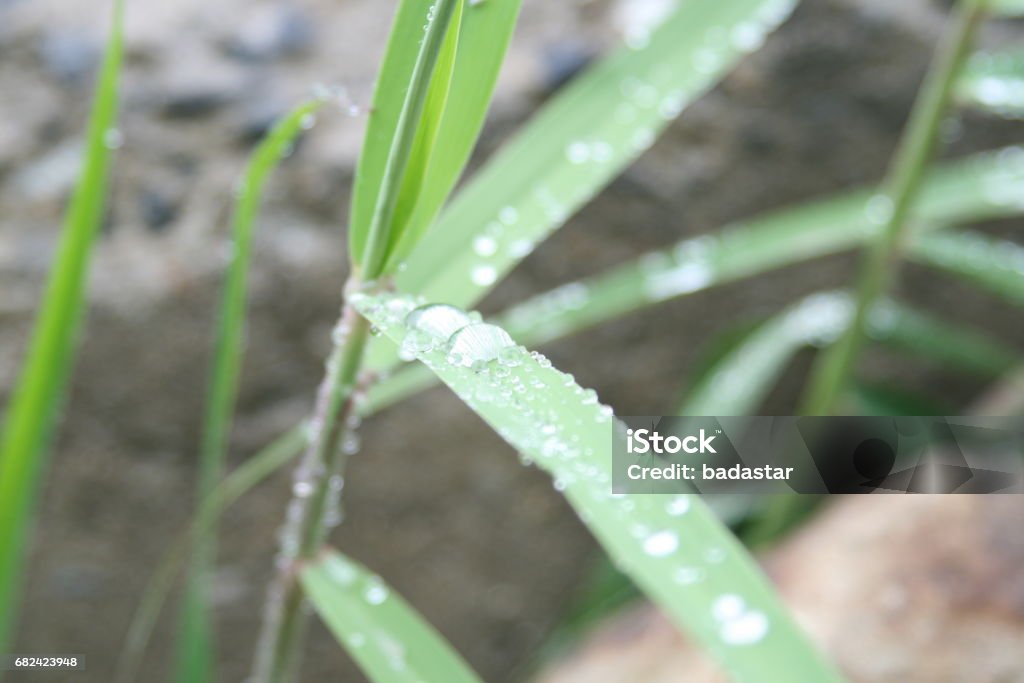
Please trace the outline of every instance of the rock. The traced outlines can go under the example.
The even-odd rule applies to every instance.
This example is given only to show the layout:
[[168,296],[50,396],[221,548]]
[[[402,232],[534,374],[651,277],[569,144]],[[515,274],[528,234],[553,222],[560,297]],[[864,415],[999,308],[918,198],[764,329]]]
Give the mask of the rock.
[[78,140],[70,140],[60,144],[26,166],[16,171],[11,181],[16,191],[31,201],[41,202],[58,200],[67,194],[73,188],[81,163],[82,143]]
[[223,48],[226,54],[240,60],[250,62],[270,61],[297,56],[305,52],[314,38],[313,24],[305,14],[290,4],[264,6],[252,11],[243,19],[236,32],[224,41]]
[[[799,620],[813,638],[854,683],[1006,683],[1024,680],[1024,575],[1018,569],[1024,561],[1024,547],[1019,530],[1024,520],[1024,499],[1014,495],[884,496],[851,496],[836,503],[766,559],[766,567]],[[536,677],[533,683],[722,683],[726,680],[712,663],[657,610],[645,603],[630,608],[599,627],[577,650]]]
[[219,109],[235,99],[232,93],[217,88],[197,86],[199,87],[181,88],[164,94],[160,110],[163,116],[170,119],[190,119],[203,117],[214,113]]
[[139,196],[139,209],[143,219],[148,228],[155,232],[161,232],[176,218],[178,211],[178,207],[170,198],[158,191],[152,190],[143,190]]
[[80,31],[58,28],[47,30],[38,40],[38,52],[45,69],[62,83],[73,85],[82,85],[96,68],[101,54],[101,49],[95,38]]

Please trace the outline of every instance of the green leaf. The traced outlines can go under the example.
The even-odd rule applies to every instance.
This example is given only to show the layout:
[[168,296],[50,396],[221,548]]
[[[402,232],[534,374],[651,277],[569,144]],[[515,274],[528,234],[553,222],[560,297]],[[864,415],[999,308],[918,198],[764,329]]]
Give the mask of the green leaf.
[[992,292],[1017,305],[1024,305],[1024,247],[1017,243],[1002,239],[996,239],[977,232],[962,231],[936,234],[917,241],[912,248],[910,256],[914,261],[958,275]]
[[439,55],[426,97],[411,155],[405,170],[393,220],[392,245],[388,251],[389,258],[399,242],[411,240],[409,223],[415,211],[425,184],[431,177],[428,172],[433,154],[437,148],[437,141],[444,116],[449,100],[449,94],[455,64],[464,4],[460,2],[456,8]]
[[462,17],[447,101],[430,156],[429,166],[422,175],[422,183],[415,209],[406,222],[403,235],[390,254],[387,271],[391,273],[416,245],[436,219],[441,208],[464,169],[481,131],[519,12],[521,0],[486,0],[466,7]]
[[1024,0],[987,0],[986,9],[991,13],[997,16],[1014,17],[1024,15]]
[[[313,100],[302,104],[280,120],[252,154],[235,205],[232,232],[232,255],[221,297],[213,362],[209,378],[201,444],[197,496],[202,501],[213,491],[222,475],[244,352],[244,336],[248,275],[251,259],[252,238],[266,179],[292,148],[297,137],[311,125],[316,112],[323,104],[323,100]],[[196,537],[191,553],[191,571],[185,597],[179,635],[176,668],[177,681],[192,683],[209,680],[213,673],[213,638],[204,583],[214,561],[214,533]]]
[[[384,253],[390,269],[409,250],[433,221],[462,171],[481,129],[521,4],[520,0],[495,0],[467,5],[459,0],[449,30],[437,56],[419,119],[413,119],[416,133],[407,159],[396,172],[402,184],[395,199],[395,212],[383,228],[390,237]],[[389,155],[400,130],[399,125],[419,56],[418,47],[423,40],[424,26],[435,0],[403,0],[397,15],[375,93],[373,109],[357,171],[351,209],[350,248],[354,262],[361,263],[384,182]]]
[[66,214],[60,243],[36,321],[25,364],[8,407],[0,443],[0,549],[0,652],[9,651],[16,614],[23,558],[32,520],[34,500],[47,466],[49,448],[53,429],[73,363],[76,339],[85,299],[88,269],[93,245],[103,219],[111,154],[111,135],[116,125],[118,89],[122,58],[122,2],[115,0],[110,34],[95,91],[81,173]]
[[653,143],[659,133],[690,103],[718,82],[743,55],[759,46],[766,35],[787,17],[794,3],[790,0],[694,0],[683,3],[639,49],[622,48],[568,85],[460,191],[396,277],[399,290],[419,292],[429,299],[465,306],[475,302],[535,246],[606,185]]
[[[658,303],[796,263],[839,252],[863,243],[877,231],[872,191],[862,189],[727,225],[716,233],[684,240],[666,249],[654,251],[588,279],[567,284],[527,300],[496,316],[496,322],[525,344],[535,347]],[[944,164],[931,172],[925,180],[913,213],[918,232],[909,245],[908,258],[955,272],[969,273],[976,280],[1010,296],[1020,280],[1012,274],[1017,252],[1004,244],[985,250],[991,260],[964,257],[981,253],[980,247],[960,251],[942,248],[949,238],[931,231],[951,223],[969,222],[1021,214],[1019,189],[1024,182],[1024,152],[1016,146]],[[362,411],[367,413],[385,407],[435,383],[431,373],[419,366],[403,368],[372,388]],[[378,342],[374,360],[384,368],[395,352]]]
[[299,575],[306,595],[319,615],[339,642],[373,683],[480,683],[480,679],[451,647],[417,612],[378,577],[353,561],[334,551],[326,551],[316,560],[303,565]]
[[[821,682],[837,681],[841,678],[808,644],[749,555],[697,496],[613,496],[610,470],[613,439],[624,439],[624,431],[607,406],[600,405],[595,394],[578,386],[571,377],[551,367],[550,361],[515,344],[505,331],[448,305],[416,306],[420,302],[407,297],[356,293],[351,303],[409,356],[422,361],[525,459],[534,462],[548,473],[616,563],[682,627],[688,630],[739,682],[762,683],[802,680]],[[744,614],[742,626],[721,616],[726,608]]]
[[977,52],[969,58],[957,80],[954,92],[956,98],[961,103],[1009,118],[1019,118],[1024,116],[1024,49],[1004,52]]
[[[824,292],[809,296],[766,322],[716,364],[693,388],[676,412],[681,415],[744,415],[754,413],[793,357],[803,347],[828,345],[844,330],[852,315],[852,300],[847,292]],[[875,306],[868,318],[868,333],[874,340],[893,344],[913,354],[989,376],[996,376],[1015,366],[1018,360],[1014,352],[980,334],[933,318],[893,301],[885,300]]]

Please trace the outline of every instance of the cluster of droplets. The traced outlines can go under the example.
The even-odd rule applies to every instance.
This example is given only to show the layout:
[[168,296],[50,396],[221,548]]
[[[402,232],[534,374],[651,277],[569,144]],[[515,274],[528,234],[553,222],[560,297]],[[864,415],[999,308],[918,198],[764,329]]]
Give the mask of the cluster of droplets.
[[711,610],[713,619],[718,623],[719,635],[723,642],[730,645],[751,645],[761,641],[769,631],[769,620],[763,612],[750,608],[740,595],[728,593],[719,596],[714,600]]
[[[327,576],[337,588],[355,597],[365,605],[368,610],[384,605],[391,599],[390,589],[379,576],[370,574],[340,555],[331,555],[324,559],[324,569]],[[398,638],[380,627],[367,630],[351,630],[344,635],[346,644],[351,648],[360,649],[366,647],[374,647],[381,653],[390,667],[396,672],[405,671],[408,667],[406,648]]]
[[964,77],[959,84],[962,95],[1007,118],[1020,118],[1024,113],[1024,80],[1016,75],[1020,70],[1017,55],[986,52],[977,52],[969,59]]
[[832,291],[818,293],[808,296],[791,309],[784,319],[785,333],[795,343],[823,347],[835,342],[847,327],[854,311],[854,302],[846,292]]
[[[330,85],[323,83],[317,83],[312,86],[312,94],[317,100],[335,105],[341,112],[350,117],[359,117],[363,112],[362,107],[354,100],[346,87],[339,85]],[[311,127],[315,122],[315,116],[311,114],[302,123],[303,128]]]
[[[652,561],[658,564],[660,572],[681,588],[697,586],[714,573],[714,567],[727,559],[726,549],[716,546],[684,553],[682,530],[686,528],[685,517],[693,514],[694,498],[688,495],[638,497],[613,493],[609,444],[625,440],[624,425],[614,420],[610,407],[602,405],[594,391],[578,386],[572,376],[554,369],[547,357],[516,345],[504,331],[454,307],[436,304],[421,306],[412,298],[365,295],[354,296],[353,303],[392,337],[403,335],[404,356],[415,357],[436,370],[484,420],[493,418],[499,435],[518,449],[525,465],[538,465],[553,475],[553,486],[567,495],[585,522],[590,523],[600,518],[624,529],[636,551],[616,553],[616,559],[626,571],[640,571]],[[769,625],[763,614],[731,598],[714,609],[721,639],[728,645],[752,644],[765,636]]]

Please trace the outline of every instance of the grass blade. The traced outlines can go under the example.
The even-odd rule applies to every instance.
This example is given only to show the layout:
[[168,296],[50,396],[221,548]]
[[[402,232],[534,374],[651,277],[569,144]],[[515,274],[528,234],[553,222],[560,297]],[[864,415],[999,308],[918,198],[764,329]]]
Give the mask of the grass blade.
[[958,102],[1008,118],[1024,118],[1024,50],[1002,52],[976,52],[968,60],[958,78],[955,89],[955,96]]
[[616,52],[567,86],[459,192],[433,229],[418,246],[396,280],[399,290],[420,292],[429,299],[464,306],[475,302],[534,247],[647,149],[664,128],[690,102],[714,85],[746,53],[760,45],[765,35],[789,15],[792,0],[694,0],[682,4],[650,37],[645,46]]
[[438,123],[434,141],[430,147],[429,164],[425,164],[415,207],[406,217],[395,220],[404,229],[390,253],[387,271],[391,273],[419,241],[433,222],[462,172],[479,135],[516,22],[522,0],[504,0],[500,2],[471,3],[464,10],[459,27],[455,59],[450,70],[447,101],[443,105],[443,116],[434,116]]
[[189,528],[174,541],[165,553],[149,581],[133,616],[120,651],[114,677],[115,683],[131,683],[140,679],[140,665],[157,619],[173,587],[175,577],[189,556],[189,546],[211,536],[220,515],[236,501],[296,457],[306,442],[305,427],[300,426],[277,438],[220,481],[216,488],[203,500]]
[[45,472],[53,427],[73,363],[76,338],[84,304],[88,268],[93,245],[103,219],[111,154],[108,136],[116,125],[118,88],[122,59],[122,1],[114,0],[111,30],[95,91],[81,173],[66,214],[60,243],[36,322],[26,361],[8,408],[0,444],[0,558],[0,652],[10,651],[21,577],[21,566],[30,529],[35,496]]
[[480,132],[520,7],[520,0],[467,4],[465,0],[405,0],[400,4],[375,95],[373,112],[356,176],[351,215],[350,248],[354,263],[361,264],[368,279],[393,270],[431,224],[462,171]]
[[996,16],[1013,17],[1024,15],[1024,0],[988,0],[987,10]]
[[[418,301],[396,295],[354,295],[353,304],[406,353],[423,362],[520,454],[551,474],[556,484],[608,552],[630,577],[682,627],[689,631],[741,683],[805,680],[825,683],[842,679],[807,643],[748,554],[697,496],[612,496],[610,470],[613,439],[625,437],[609,408],[599,404],[596,395],[577,386],[571,377],[552,368],[549,361],[520,347],[500,328],[479,322],[454,307],[439,305],[416,308]],[[721,616],[724,607],[737,608],[746,616],[742,627]]]
[[1014,242],[993,238],[977,232],[960,231],[936,234],[915,242],[911,250],[911,259],[917,262],[959,275],[1017,305],[1024,305],[1024,247]]
[[[808,297],[762,324],[737,347],[716,363],[694,387],[676,413],[682,415],[744,415],[754,413],[794,355],[802,348],[830,344],[850,322],[853,301],[846,292],[823,292]],[[893,301],[882,301],[877,304],[868,319],[869,335],[875,340],[902,346],[912,353],[991,376],[997,376],[1019,363],[1015,353],[988,338],[915,311]]]
[[[524,301],[496,317],[496,322],[522,343],[535,347],[661,302],[799,262],[840,252],[863,243],[878,232],[871,190],[858,190],[725,226],[716,234],[684,240],[666,249],[652,252],[591,278],[563,286]],[[930,172],[922,187],[912,216],[918,232],[907,247],[910,259],[957,272],[971,271],[977,281],[1003,288],[1004,295],[1016,296],[1009,291],[1018,281],[1012,271],[1016,251],[997,245],[987,250],[991,260],[980,258],[981,249],[944,249],[947,236],[930,231],[950,223],[969,222],[1018,215],[1024,208],[1017,195],[1024,180],[1024,154],[1019,147],[1011,147],[948,163]],[[376,411],[435,383],[434,374],[416,364],[401,369],[372,388],[362,409],[367,413]],[[394,358],[394,351],[378,344],[377,361]]]
[[[400,6],[389,42],[389,47],[378,83],[370,125],[361,157],[367,159],[370,166],[357,168],[353,212],[359,211],[359,196],[368,191],[372,198],[372,209],[365,223],[359,221],[355,212],[349,235],[351,260],[360,270],[360,278],[370,281],[381,275],[396,231],[393,221],[402,196],[404,178],[418,138],[424,110],[431,94],[431,87],[451,23],[465,0],[438,0],[424,8],[421,0],[404,0]],[[417,16],[422,16],[425,22],[420,37]],[[417,8],[426,10],[423,15],[413,14]],[[379,157],[379,164],[371,163]]]
[[[253,153],[246,169],[234,211],[232,231],[232,255],[221,297],[213,359],[208,386],[200,452],[197,500],[204,500],[211,494],[222,476],[243,358],[248,274],[251,260],[252,240],[264,185],[269,175],[292,148],[297,137],[311,125],[314,116],[325,101],[319,99],[305,102],[281,119]],[[195,537],[195,545],[190,549],[191,569],[183,606],[176,664],[176,680],[191,683],[209,680],[213,674],[213,633],[206,607],[205,580],[215,561],[214,541],[216,532]]]
[[910,222],[910,216],[928,166],[934,154],[941,122],[950,101],[955,80],[969,49],[976,29],[983,19],[986,0],[960,0],[952,12],[925,79],[919,91],[888,173],[882,184],[883,227],[868,245],[858,274],[856,307],[851,322],[840,338],[817,359],[808,384],[803,412],[812,415],[826,415],[835,412],[856,369],[856,363],[864,342],[866,318],[876,299],[884,294],[900,257]]
[[378,577],[351,560],[334,551],[325,551],[320,557],[303,565],[299,575],[306,595],[317,612],[339,642],[373,683],[421,683],[428,680],[443,683],[481,683],[480,679],[442,637],[399,596]]

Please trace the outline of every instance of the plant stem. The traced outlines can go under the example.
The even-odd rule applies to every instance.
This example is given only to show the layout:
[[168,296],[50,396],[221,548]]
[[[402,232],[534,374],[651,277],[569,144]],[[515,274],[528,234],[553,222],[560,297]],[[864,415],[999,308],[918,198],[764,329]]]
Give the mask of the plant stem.
[[[319,390],[315,413],[310,425],[311,433],[310,445],[296,473],[293,496],[281,534],[281,548],[276,575],[271,584],[254,670],[254,682],[259,683],[281,683],[290,679],[297,663],[296,655],[306,620],[302,609],[303,595],[294,575],[297,563],[316,554],[326,538],[330,507],[337,504],[346,451],[341,446],[358,419],[354,404],[356,385],[371,324],[347,304],[335,333],[335,344],[328,362],[328,370]],[[387,159],[368,233],[360,270],[356,265],[346,291],[353,291],[361,282],[373,280],[382,275],[387,259],[393,218],[401,190],[405,170],[415,142],[425,101],[446,33],[459,0],[438,0],[434,6],[411,76]]]
[[841,338],[821,356],[814,369],[804,406],[804,415],[822,415],[834,412],[847,384],[864,341],[868,312],[877,298],[887,287],[899,255],[909,215],[924,173],[933,153],[940,124],[948,104],[953,83],[968,50],[975,30],[983,15],[986,0],[963,0],[958,6],[937,49],[925,81],[918,95],[898,150],[882,187],[881,198],[882,208],[889,213],[876,238],[868,248],[859,276],[856,307],[852,321]]
[[296,664],[296,651],[301,638],[305,616],[301,609],[303,597],[293,572],[298,561],[314,556],[324,541],[329,525],[328,513],[340,492],[341,477],[347,454],[342,445],[353,426],[356,386],[365,347],[369,336],[370,324],[351,307],[346,305],[334,335],[335,344],[328,362],[327,373],[319,389],[315,412],[310,424],[310,443],[295,474],[293,495],[281,535],[281,549],[277,561],[277,569],[269,590],[259,647],[256,656],[253,680],[259,683],[278,683],[288,680]]

